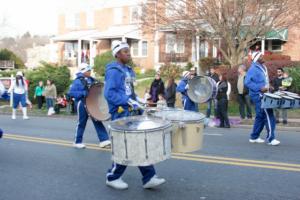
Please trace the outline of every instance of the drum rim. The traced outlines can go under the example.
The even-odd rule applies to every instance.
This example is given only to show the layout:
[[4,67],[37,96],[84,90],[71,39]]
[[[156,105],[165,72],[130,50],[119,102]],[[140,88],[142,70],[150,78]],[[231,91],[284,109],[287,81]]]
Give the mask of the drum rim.
[[207,79],[210,84],[211,84],[212,88],[212,89],[209,94],[208,96],[210,97],[203,98],[204,101],[203,102],[198,99],[194,98],[193,92],[191,90],[187,90],[187,93],[190,99],[195,102],[200,103],[204,103],[210,100],[211,99],[215,98],[217,94],[216,89],[217,91],[216,85],[216,81],[210,77],[209,76],[205,76],[200,75],[196,76],[193,79],[189,80],[189,82],[197,79],[203,78]]
[[[111,121],[111,122],[108,126],[109,131],[112,131],[124,133],[141,133],[154,132],[172,127],[172,125],[171,121],[167,120],[162,120],[167,123],[157,128],[151,128],[144,130],[133,130],[119,129],[115,127],[112,127],[111,123],[124,120],[126,118],[121,118],[113,121]],[[139,119],[143,116],[131,116],[132,119]],[[148,119],[150,122],[152,118],[157,120],[157,118],[149,117],[142,117]]]
[[264,96],[270,97],[278,99],[281,99],[283,97],[281,96],[276,94],[270,93],[265,93]]
[[[154,112],[153,117],[155,117],[160,119],[164,119],[172,122],[179,122],[190,123],[203,122],[205,119],[205,115],[201,113],[204,117],[201,119],[184,120],[176,119],[173,120],[173,119],[164,118],[164,117],[154,115],[157,114],[155,113]],[[176,110],[178,111],[182,111],[188,113],[195,113],[199,114],[199,113],[191,111],[183,110]],[[161,112],[174,112],[171,110],[164,110],[157,112],[157,113]],[[175,109],[174,111],[176,111]]]

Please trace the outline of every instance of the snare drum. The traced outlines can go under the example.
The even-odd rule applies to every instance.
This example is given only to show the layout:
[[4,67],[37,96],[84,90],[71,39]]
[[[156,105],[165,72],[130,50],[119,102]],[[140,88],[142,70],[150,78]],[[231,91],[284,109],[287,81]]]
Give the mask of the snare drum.
[[104,85],[103,83],[98,82],[93,84],[92,84],[89,90],[88,96],[87,96],[85,100],[87,102],[85,103],[86,109],[89,115],[90,116],[97,121],[104,121],[109,119],[110,117],[110,115],[108,111],[108,107],[107,102],[104,97],[104,93],[103,89]]
[[146,166],[160,162],[167,159],[171,157],[171,140],[172,124],[168,121],[163,120],[154,118],[150,118],[143,116],[130,116],[132,117],[127,117],[116,120],[109,123],[108,128],[111,136],[112,154],[112,160],[117,163],[122,165],[137,166]]
[[203,136],[204,120],[205,116],[203,114],[195,112],[176,109],[172,110],[166,110],[159,112],[154,113],[153,116],[171,121],[173,125],[172,144],[172,152],[191,152],[196,151],[201,149],[203,144]]
[[282,97],[281,104],[280,108],[286,108],[284,109],[292,108],[294,107],[295,101],[293,97],[291,97],[284,95],[286,96],[280,96]]
[[217,89],[216,82],[211,78],[207,76],[197,76],[195,77],[189,81],[189,89],[187,92],[187,93],[189,97],[193,102],[200,103],[204,103],[211,99],[216,98],[217,93]]
[[281,98],[282,100],[281,96],[274,94],[268,93],[264,93],[263,97],[261,101],[261,108],[264,109],[275,108],[279,108],[281,105]]

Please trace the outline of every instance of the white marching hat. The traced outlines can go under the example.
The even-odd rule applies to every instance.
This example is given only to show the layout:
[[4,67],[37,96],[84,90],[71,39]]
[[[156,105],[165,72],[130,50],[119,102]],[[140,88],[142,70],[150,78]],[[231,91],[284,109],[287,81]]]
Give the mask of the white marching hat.
[[187,77],[191,74],[190,73],[189,71],[185,71],[182,73],[182,77],[186,78]]
[[252,60],[253,62],[257,62],[259,58],[263,55],[262,53],[258,51],[259,52],[254,52],[252,55]]
[[79,72],[84,73],[92,70],[92,67],[86,63],[81,63],[79,67]]
[[18,71],[16,74],[16,76],[23,76],[23,75],[22,71]]
[[116,40],[112,42],[112,53],[115,58],[116,55],[120,50],[125,48],[129,48],[129,47],[128,43],[119,41],[117,40]]

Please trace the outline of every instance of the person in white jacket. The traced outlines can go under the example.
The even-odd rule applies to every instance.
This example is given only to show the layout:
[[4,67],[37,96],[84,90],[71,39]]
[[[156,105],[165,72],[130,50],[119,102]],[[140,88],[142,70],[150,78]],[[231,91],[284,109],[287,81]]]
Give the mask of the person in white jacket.
[[13,102],[13,106],[12,115],[12,119],[16,119],[16,112],[19,105],[21,103],[23,115],[23,119],[29,119],[27,115],[27,111],[26,96],[28,88],[23,76],[23,73],[20,71],[18,71],[15,79],[11,84],[11,85],[8,91],[10,94],[12,91],[13,95],[12,94]]

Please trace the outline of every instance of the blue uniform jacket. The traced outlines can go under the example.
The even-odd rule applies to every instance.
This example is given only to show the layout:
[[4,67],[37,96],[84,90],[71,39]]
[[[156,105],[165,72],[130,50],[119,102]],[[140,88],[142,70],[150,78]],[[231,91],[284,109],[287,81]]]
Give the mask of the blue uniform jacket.
[[135,74],[131,67],[122,64],[116,61],[109,63],[106,67],[105,78],[104,95],[107,101],[109,109],[109,113],[113,115],[113,114],[117,113],[119,106],[123,108],[125,112],[127,112],[129,106],[127,102],[128,102],[129,98],[136,99],[135,96],[134,91],[131,84],[131,80],[135,78]]
[[[76,103],[77,102],[80,100],[81,100],[86,97],[88,93],[87,89],[84,85],[80,79],[85,77],[84,76],[82,73],[78,73],[76,74],[76,78],[73,82],[69,90],[68,95],[75,98]],[[87,80],[88,84],[90,85],[94,83],[95,81],[95,79],[91,77],[90,76]]]
[[182,100],[184,108],[184,110],[197,111],[195,102],[194,102],[189,98],[187,94],[187,90],[185,88],[188,83],[188,80],[184,78],[179,82],[179,83],[176,89],[176,91],[181,93],[182,95]]
[[260,63],[256,62],[254,64],[254,61],[251,65],[251,66],[246,75],[245,81],[245,85],[249,90],[249,96],[250,96],[252,100],[259,100],[260,98],[261,93],[260,91],[267,83],[266,77],[265,74],[262,69],[263,67]]

